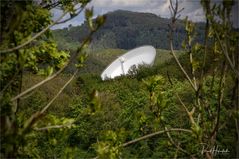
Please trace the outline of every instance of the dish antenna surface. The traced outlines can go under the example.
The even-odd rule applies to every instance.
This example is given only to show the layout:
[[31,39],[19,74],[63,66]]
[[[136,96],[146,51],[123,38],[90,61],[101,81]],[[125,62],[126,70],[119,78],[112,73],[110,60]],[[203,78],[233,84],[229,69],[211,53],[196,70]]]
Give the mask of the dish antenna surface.
[[128,74],[129,69],[133,66],[136,65],[134,66],[138,67],[138,65],[146,64],[147,65],[153,65],[155,59],[156,53],[156,49],[152,46],[141,46],[143,47],[139,47],[132,50],[119,57],[114,61],[102,72],[101,76],[102,80],[108,79],[109,78],[111,79],[116,77],[119,76]]

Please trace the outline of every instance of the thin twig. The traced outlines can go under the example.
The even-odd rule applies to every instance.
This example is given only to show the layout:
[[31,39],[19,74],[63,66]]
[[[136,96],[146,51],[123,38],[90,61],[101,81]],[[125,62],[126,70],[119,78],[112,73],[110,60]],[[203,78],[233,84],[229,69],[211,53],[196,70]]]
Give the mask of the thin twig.
[[56,2],[49,4],[48,4],[44,6],[41,5],[43,4],[40,4],[42,7],[43,8],[49,9],[48,10],[56,7],[60,4],[58,0],[57,2]]
[[192,133],[192,131],[187,129],[177,128],[173,128],[171,129],[158,131],[144,136],[140,137],[125,143],[119,146],[121,147],[125,147],[138,142],[149,138],[153,137],[157,135],[162,134],[169,131],[180,131],[185,132]]
[[40,117],[44,115],[44,113],[48,110],[51,105],[57,98],[68,85],[75,77],[78,72],[78,70],[76,70],[74,74],[72,76],[64,85],[58,92],[51,100],[52,101],[49,101],[47,105],[39,112],[34,113],[26,122],[23,130],[23,134],[37,121]]
[[175,9],[172,4],[172,0],[170,0],[171,10],[172,8],[173,14],[170,27],[170,47],[171,53],[173,56],[177,64],[189,82],[194,90],[197,91],[197,86],[193,84],[192,80],[191,79],[179,61],[176,55],[175,54],[173,44],[173,33],[175,28],[174,27],[177,19],[176,17],[178,13],[178,1],[176,0],[176,4]]
[[191,85],[194,90],[197,91],[197,90],[196,86],[195,86],[187,73],[182,66],[175,54],[174,51],[172,42],[170,42],[170,44],[171,54],[172,54],[174,58],[181,70],[184,74]]
[[236,75],[239,80],[239,74],[238,69],[237,71],[231,60],[228,54],[228,50],[224,48],[223,44],[222,43],[220,38],[219,37],[218,33],[215,31],[216,37],[219,42],[221,48],[223,53],[227,60],[227,61],[229,64],[231,68]]
[[195,74],[195,68],[193,66],[193,56],[191,50],[190,52],[190,56],[189,54],[190,58],[191,70],[191,72],[194,84],[194,86],[197,86]]
[[30,92],[34,90],[44,84],[50,81],[55,78],[62,72],[66,69],[67,65],[68,67],[70,63],[75,59],[78,54],[82,49],[84,46],[89,40],[95,31],[92,31],[88,36],[83,42],[78,50],[64,66],[58,71],[54,74],[50,76],[44,80],[38,83],[27,89],[21,93],[11,99],[12,102],[19,98],[23,97],[24,96]]
[[51,98],[53,99],[39,112],[42,114],[46,111],[55,100],[62,92],[66,87],[75,77],[78,72],[78,69],[77,69],[70,79],[65,83],[65,84],[59,91],[55,96],[56,97]]
[[183,102],[178,94],[176,92],[176,95],[182,105],[187,113],[192,124],[195,124],[195,120],[194,120],[193,116],[195,109],[195,107],[193,107],[193,108],[190,113],[190,111],[189,111]]
[[60,21],[54,24],[56,24],[56,25],[64,23],[70,20],[71,20],[77,16],[83,11],[85,7],[81,7],[79,11],[77,13],[76,12],[74,16],[66,19],[62,21]]
[[170,141],[177,149],[178,150],[179,150],[184,153],[188,155],[190,155],[190,153],[189,153],[185,150],[180,147],[180,144],[176,144],[176,141],[175,143],[171,136],[166,126],[165,129],[167,132],[166,133]]
[[63,125],[56,125],[44,127],[38,128],[33,128],[34,130],[39,131],[43,131],[51,129],[58,129],[72,126],[73,124],[73,122],[68,123]]
[[212,139],[216,134],[219,128],[221,107],[223,99],[224,92],[225,78],[227,67],[227,66],[224,61],[223,68],[221,74],[221,76],[219,84],[218,99],[217,114],[216,124],[211,134]]
[[69,63],[69,61],[66,65],[54,74],[48,77],[44,80],[38,83],[24,91],[11,99],[11,101],[14,101],[30,92],[35,89],[47,82],[53,79],[59,75],[65,68]]
[[205,49],[204,47],[203,63],[200,77],[199,84],[199,88],[202,89],[203,89],[203,78],[205,71],[206,61],[208,49],[209,29],[210,25],[209,21],[210,23],[209,15],[211,15],[210,2],[206,3],[207,2],[202,2],[202,4],[205,14],[206,20],[204,36],[205,36],[204,39],[204,45]]

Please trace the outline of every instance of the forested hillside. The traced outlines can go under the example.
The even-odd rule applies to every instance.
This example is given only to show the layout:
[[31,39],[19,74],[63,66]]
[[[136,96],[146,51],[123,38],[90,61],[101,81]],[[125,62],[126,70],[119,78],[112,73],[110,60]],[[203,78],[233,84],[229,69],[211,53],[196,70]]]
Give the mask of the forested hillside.
[[[126,77],[122,76],[112,80],[106,81],[102,81],[100,77],[100,73],[110,61],[127,50],[108,49],[101,52],[97,52],[90,54],[78,77],[65,90],[52,105],[49,111],[49,115],[45,116],[36,126],[44,129],[34,133],[35,136],[29,136],[28,139],[32,139],[37,138],[33,152],[27,150],[30,157],[34,156],[40,152],[41,156],[45,158],[54,157],[93,158],[98,155],[101,158],[117,158],[118,155],[124,158],[170,158],[176,155],[180,158],[188,158],[187,153],[175,151],[175,145],[170,140],[166,133],[163,132],[165,128],[176,130],[169,133],[171,136],[182,142],[186,150],[193,154],[194,157],[200,157],[202,146],[198,141],[195,128],[192,127],[184,108],[178,100],[177,95],[180,95],[180,98],[189,109],[193,108],[194,95],[190,85],[186,80],[168,50],[157,50],[157,58],[153,67],[149,67],[141,66],[139,70],[131,70],[136,71]],[[41,105],[45,105],[48,98],[52,98],[57,91],[58,87],[63,85],[69,78],[72,75],[68,73],[60,76],[33,93],[26,99],[22,99],[21,115],[23,119],[28,117],[36,109],[40,109]],[[227,124],[222,127],[218,136],[217,143],[222,148],[224,144],[229,151],[230,149],[230,154],[219,154],[218,157],[235,157],[234,134],[236,130],[233,124],[230,122],[233,118],[225,107],[229,107],[231,103],[229,97],[234,84],[231,78],[226,79],[227,86],[224,91],[225,99],[221,117]],[[210,75],[214,68],[209,63],[216,64],[213,58],[206,61],[207,66],[204,86],[205,94],[212,105],[209,109],[210,113],[216,107],[217,97],[217,93],[219,89],[220,81],[219,77]],[[26,74],[23,80],[25,86],[27,87],[42,80],[42,77]],[[182,65],[186,67],[186,71],[190,72],[190,64],[187,53],[177,52],[178,57]],[[159,134],[122,147],[121,145],[153,133],[158,131]],[[45,122],[49,127],[63,123],[63,127],[54,129],[44,130]],[[193,56],[195,60],[203,60],[199,52]],[[213,89],[209,88],[214,80]],[[173,81],[173,85],[169,83]]]
[[[169,49],[168,37],[169,29],[168,24],[170,23],[170,19],[165,19],[153,14],[147,13],[141,13],[120,10],[112,12],[106,14],[106,21],[104,25],[100,28],[94,36],[90,47],[93,49],[118,48],[121,49],[132,49],[139,46],[144,45],[151,45],[157,48],[165,49]],[[60,46],[63,48],[70,48],[68,49],[76,48],[83,39],[88,33],[87,24],[85,23],[80,26],[73,27],[69,27],[64,29],[54,30],[53,33]],[[174,45],[176,49],[182,49],[181,45],[186,36],[183,20],[179,20],[177,23],[177,27],[176,32],[174,38]],[[202,42],[204,34],[203,33],[203,23],[198,23],[196,26],[198,36],[197,37],[197,42]]]

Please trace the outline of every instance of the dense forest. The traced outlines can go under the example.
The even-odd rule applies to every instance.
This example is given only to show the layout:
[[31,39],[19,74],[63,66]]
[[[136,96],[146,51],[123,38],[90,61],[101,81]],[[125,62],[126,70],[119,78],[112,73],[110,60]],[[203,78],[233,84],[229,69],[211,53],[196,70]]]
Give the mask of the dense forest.
[[[94,50],[101,49],[113,48],[126,49],[132,49],[138,46],[145,45],[151,45],[157,48],[165,49],[169,49],[168,36],[169,29],[168,24],[170,23],[170,19],[166,19],[150,13],[140,13],[128,11],[121,10],[117,10],[106,14],[106,21],[101,28],[93,37],[90,48]],[[80,26],[70,26],[67,28],[55,30],[53,32],[54,35],[61,47],[66,48],[72,49],[76,48],[79,44],[89,32],[87,25],[87,21]],[[181,19],[177,23],[177,28],[175,32],[175,39],[174,43],[175,49],[182,49],[181,45],[186,36],[186,33],[184,27],[184,23]],[[197,39],[198,42],[203,42],[203,33],[204,27],[203,23],[197,23],[196,28],[198,34]]]
[[[237,1],[226,0],[215,4],[209,0],[201,0],[201,5],[204,11],[206,19],[204,23],[194,23],[186,19],[182,20],[178,19],[180,3],[176,0],[170,3],[171,18],[167,19],[148,13],[138,13],[119,10],[95,17],[92,9],[86,9],[89,0],[45,0],[38,2],[29,0],[21,1],[0,1],[1,10],[0,59],[0,145],[0,158],[112,158],[208,158],[239,158],[239,71],[239,63],[238,47],[239,33],[232,27],[231,14],[232,7]],[[137,68],[132,68],[127,75],[104,81],[99,77],[101,73],[112,61],[132,48],[146,44],[154,46],[157,50],[156,58],[153,66],[141,65]],[[53,26],[70,20],[79,14],[85,14],[85,23],[79,26],[56,30],[49,30]],[[56,8],[63,10],[63,14],[55,22],[52,18],[51,9]],[[72,16],[67,19],[62,18],[68,13]]]

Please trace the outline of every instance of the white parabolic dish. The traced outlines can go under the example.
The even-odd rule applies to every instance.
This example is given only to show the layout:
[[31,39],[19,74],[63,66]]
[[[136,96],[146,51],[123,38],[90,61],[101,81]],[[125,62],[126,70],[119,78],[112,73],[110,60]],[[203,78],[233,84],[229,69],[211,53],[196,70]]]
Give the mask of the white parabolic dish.
[[127,74],[130,68],[135,65],[136,67],[139,65],[145,64],[148,65],[153,65],[155,59],[156,53],[156,49],[152,46],[143,46],[132,50],[119,57],[114,61],[102,72],[101,76],[102,80],[104,80],[108,78],[114,78],[118,76]]

